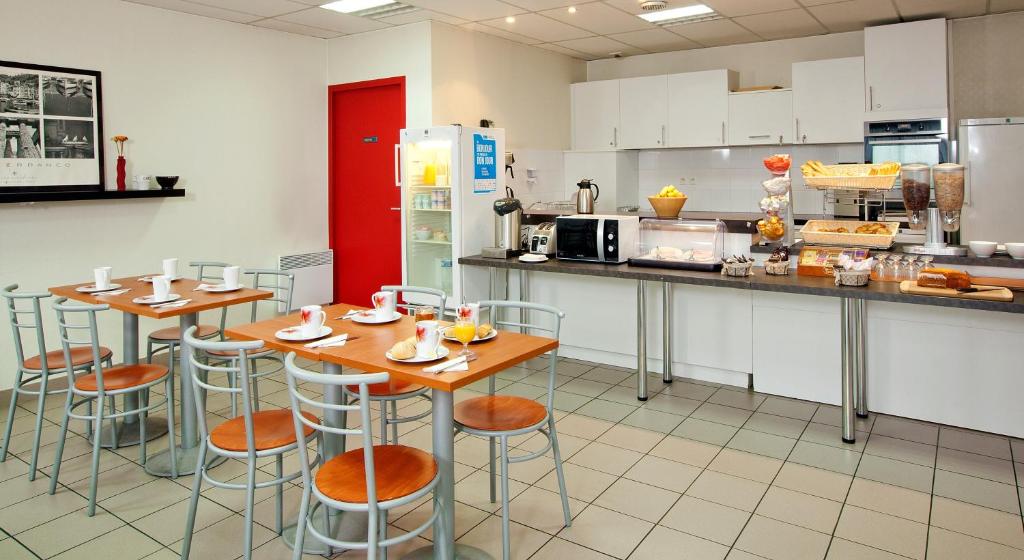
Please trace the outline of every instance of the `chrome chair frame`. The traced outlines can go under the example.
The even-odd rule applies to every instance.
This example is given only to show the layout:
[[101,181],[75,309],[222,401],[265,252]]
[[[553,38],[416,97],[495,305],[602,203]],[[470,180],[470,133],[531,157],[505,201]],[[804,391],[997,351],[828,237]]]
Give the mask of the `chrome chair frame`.
[[[316,432],[344,436],[361,436],[367,497],[367,503],[342,502],[324,495],[314,483],[311,472],[312,465],[323,464],[323,442],[320,438],[316,459],[310,461],[306,447],[301,447],[299,452],[302,468],[303,490],[298,519],[307,521],[296,529],[293,560],[301,559],[305,535],[307,531],[318,541],[337,548],[366,550],[368,560],[375,560],[379,555],[384,560],[388,557],[386,548],[412,539],[433,525],[441,513],[441,505],[435,494],[433,501],[433,512],[426,522],[411,531],[395,537],[387,538],[387,514],[389,510],[414,502],[434,490],[440,479],[440,468],[428,484],[407,496],[379,502],[377,498],[368,385],[388,382],[390,375],[386,372],[367,374],[340,375],[332,376],[305,370],[295,363],[295,352],[290,352],[285,359],[285,370],[291,398],[294,424],[297,435],[303,433],[304,427],[313,428]],[[330,515],[323,516],[326,521],[322,532],[318,530],[308,516],[311,492],[322,505],[331,509],[354,512],[366,512],[368,516],[368,538],[366,542],[340,541],[326,536],[330,531]],[[307,397],[299,391],[299,383],[308,383],[345,388],[358,385],[358,404],[333,404]],[[302,405],[323,411],[321,418],[328,412],[359,412],[361,425],[357,428],[339,428],[311,422],[300,413]]]
[[[548,353],[548,371],[549,377],[545,402],[546,417],[534,425],[514,430],[498,431],[478,430],[462,425],[456,420],[456,431],[489,438],[490,502],[496,502],[495,462],[500,458],[501,473],[502,541],[504,560],[510,560],[510,524],[508,480],[510,463],[523,462],[543,456],[548,450],[552,450],[566,528],[571,526],[572,518],[569,506],[561,457],[557,437],[553,408],[557,361],[557,348]],[[487,300],[480,302],[480,309],[487,309],[495,327],[521,328],[525,332],[538,331],[550,333],[557,341],[564,313],[552,306],[531,302]],[[540,450],[514,457],[509,456],[508,438],[535,431],[544,434],[547,439],[546,445]],[[554,326],[547,326],[530,322],[530,312],[544,313],[552,319]],[[523,322],[499,320],[502,309],[520,310]],[[495,376],[490,376],[487,395],[495,395]],[[496,438],[500,443],[500,455],[496,449]],[[505,313],[506,316],[515,314]]]
[[[192,326],[184,334],[184,338],[192,352],[190,356],[196,411],[201,438],[181,555],[182,560],[189,558],[200,492],[204,481],[218,488],[246,490],[246,503],[243,558],[249,560],[252,554],[253,520],[256,489],[276,486],[275,530],[279,536],[283,530],[283,485],[300,477],[301,471],[285,474],[283,470],[283,455],[297,448],[305,451],[307,443],[320,436],[315,432],[307,437],[303,435],[287,445],[261,450],[256,450],[252,401],[250,393],[248,352],[260,352],[264,341],[213,341],[194,338],[196,327]],[[209,391],[242,396],[242,413],[246,435],[246,451],[234,451],[221,448],[211,442],[205,403]],[[220,481],[209,475],[207,457],[209,451],[218,456],[243,460],[247,462],[247,476],[245,484]],[[199,352],[212,350],[234,350],[240,356],[229,365],[210,365]],[[257,458],[275,457],[275,478],[256,483]],[[210,372],[225,373],[229,386],[225,387],[214,385],[208,382]]]

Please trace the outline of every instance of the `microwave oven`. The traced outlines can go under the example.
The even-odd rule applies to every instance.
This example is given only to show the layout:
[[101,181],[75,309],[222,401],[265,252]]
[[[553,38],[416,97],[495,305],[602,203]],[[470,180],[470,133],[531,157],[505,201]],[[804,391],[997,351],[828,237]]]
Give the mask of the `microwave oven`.
[[622,263],[636,256],[639,233],[639,216],[591,215],[556,216],[556,228],[558,236],[556,255],[557,259],[610,263]]

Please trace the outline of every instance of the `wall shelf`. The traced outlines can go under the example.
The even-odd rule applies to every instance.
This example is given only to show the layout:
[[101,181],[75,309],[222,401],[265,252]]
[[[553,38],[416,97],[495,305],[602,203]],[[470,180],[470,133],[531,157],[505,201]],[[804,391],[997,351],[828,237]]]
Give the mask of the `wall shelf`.
[[49,202],[87,200],[110,200],[185,197],[185,189],[180,188],[167,190],[160,189],[144,190],[109,191],[65,192],[6,193],[0,194],[0,203]]

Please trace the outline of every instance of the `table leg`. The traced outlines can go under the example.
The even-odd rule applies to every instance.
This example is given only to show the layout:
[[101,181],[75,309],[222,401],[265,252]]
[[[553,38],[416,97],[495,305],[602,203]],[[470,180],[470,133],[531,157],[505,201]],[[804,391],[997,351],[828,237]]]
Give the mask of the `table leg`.
[[672,383],[673,379],[673,357],[672,352],[673,336],[672,332],[673,322],[673,285],[668,282],[663,282],[663,289],[663,383]]
[[868,412],[866,399],[866,367],[865,338],[864,330],[865,324],[865,312],[866,302],[862,299],[854,299],[853,318],[854,364],[856,395],[856,415],[861,418],[868,418]]
[[852,319],[854,304],[853,300],[844,297],[840,298],[841,356],[842,410],[842,442],[847,443],[855,443],[854,370],[853,358],[855,342],[853,338]]
[[636,300],[637,310],[637,398],[641,401],[646,401],[648,397],[647,384],[646,328],[646,280],[637,280],[637,296]]
[[[524,269],[519,269],[519,299],[524,302],[528,302],[530,297],[528,271]],[[520,314],[519,321],[521,324],[525,324],[529,322],[530,315],[528,310],[520,307],[519,314]],[[520,332],[524,334],[529,334],[529,330],[525,327],[520,327]]]

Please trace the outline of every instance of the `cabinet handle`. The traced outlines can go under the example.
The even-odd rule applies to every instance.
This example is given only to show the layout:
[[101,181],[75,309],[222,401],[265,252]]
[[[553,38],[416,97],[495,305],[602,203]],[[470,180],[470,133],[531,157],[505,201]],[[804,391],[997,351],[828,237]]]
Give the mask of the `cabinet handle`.
[[617,146],[617,127],[613,127],[613,141],[609,144],[614,147]]
[[722,121],[721,126],[721,137],[720,144],[725,145],[726,143],[726,127],[725,129],[726,124],[725,121]]
[[795,129],[796,137],[800,139],[800,127],[799,118],[795,118]]
[[664,145],[665,143],[666,129],[665,125],[661,125],[661,138],[658,142],[658,144],[660,144]]
[[869,86],[869,111],[873,111],[876,107],[873,101],[873,86]]
[[771,134],[761,134],[759,135],[750,135],[747,137],[751,139],[762,138],[770,138]]

